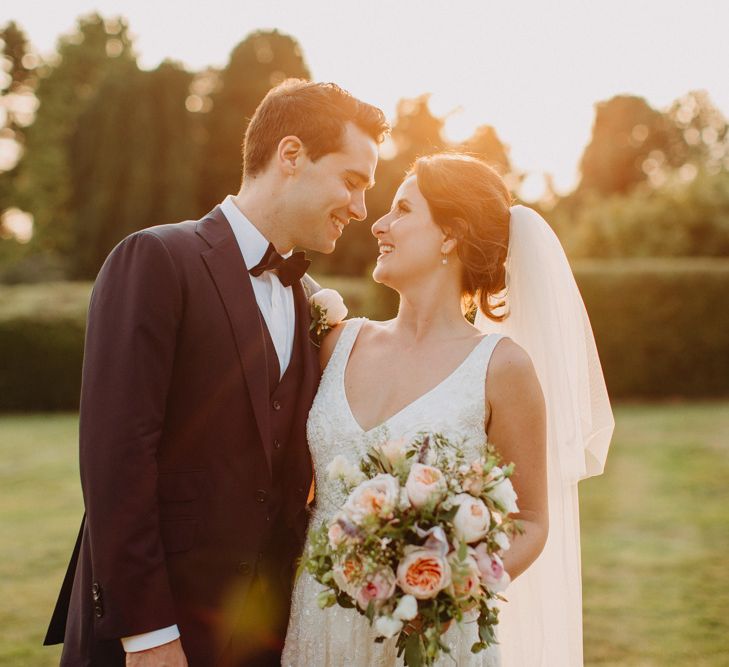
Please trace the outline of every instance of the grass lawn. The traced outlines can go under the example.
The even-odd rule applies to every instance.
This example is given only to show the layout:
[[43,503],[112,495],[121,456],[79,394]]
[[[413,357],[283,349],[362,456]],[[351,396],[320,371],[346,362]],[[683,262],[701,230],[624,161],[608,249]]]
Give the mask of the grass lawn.
[[[690,664],[694,667],[729,665],[729,416],[729,402],[624,406],[616,408],[617,426],[606,474],[581,484],[585,637],[586,665],[665,666]],[[59,650],[40,646],[81,518],[81,496],[78,482],[75,415],[0,416],[0,581],[4,582],[0,599],[0,666],[39,667],[58,665]]]

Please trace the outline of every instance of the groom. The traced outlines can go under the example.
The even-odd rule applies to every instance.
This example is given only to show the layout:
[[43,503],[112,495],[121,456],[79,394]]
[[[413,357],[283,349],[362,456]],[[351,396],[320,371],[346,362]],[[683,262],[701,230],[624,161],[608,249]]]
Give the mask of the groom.
[[378,144],[387,128],[382,111],[354,98],[335,85],[290,80],[271,90],[258,107],[246,131],[243,152],[243,185],[201,220],[155,227],[132,234],[113,250],[99,273],[90,304],[84,362],[80,422],[81,477],[86,514],[44,643],[64,643],[61,665],[102,667],[139,666],[241,667],[278,664],[287,622],[293,564],[300,551],[306,527],[305,505],[312,480],[304,424],[320,378],[317,354],[308,337],[309,307],[301,279],[309,261],[294,246],[330,254],[349,219],[365,219],[364,191],[373,185]]

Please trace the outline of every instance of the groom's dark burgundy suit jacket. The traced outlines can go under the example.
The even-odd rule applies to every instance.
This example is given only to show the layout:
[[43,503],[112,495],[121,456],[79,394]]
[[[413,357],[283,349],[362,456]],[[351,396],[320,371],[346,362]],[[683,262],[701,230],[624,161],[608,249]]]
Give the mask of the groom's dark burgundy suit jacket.
[[264,596],[276,596],[287,610],[292,565],[300,551],[306,531],[306,502],[312,475],[304,425],[320,378],[316,349],[308,337],[309,306],[301,283],[294,283],[296,330],[291,364],[278,388],[278,362],[236,239],[219,207],[201,220],[151,228],[133,234],[115,248],[100,271],[93,291],[87,329],[80,418],[81,475],[86,514],[46,638],[46,644],[64,642],[62,665],[110,667],[124,662],[120,639],[177,624],[190,667],[224,664],[246,603],[249,590],[275,570],[286,583],[265,588]]

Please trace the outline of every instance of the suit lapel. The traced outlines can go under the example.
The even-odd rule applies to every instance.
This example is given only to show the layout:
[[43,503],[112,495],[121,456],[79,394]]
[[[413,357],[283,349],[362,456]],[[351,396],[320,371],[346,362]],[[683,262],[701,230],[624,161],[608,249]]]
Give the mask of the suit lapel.
[[233,331],[238,353],[270,473],[272,469],[271,434],[267,359],[262,319],[240,249],[230,226],[221,209],[217,207],[197,224],[196,231],[211,247],[202,253],[202,257],[207,266],[224,306]]

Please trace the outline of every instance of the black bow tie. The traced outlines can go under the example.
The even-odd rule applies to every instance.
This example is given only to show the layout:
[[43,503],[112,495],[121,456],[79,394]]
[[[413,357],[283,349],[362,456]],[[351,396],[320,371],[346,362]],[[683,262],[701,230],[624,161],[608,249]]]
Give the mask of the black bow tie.
[[279,279],[285,288],[290,286],[295,282],[301,279],[311,262],[306,256],[304,252],[299,252],[293,253],[289,258],[283,258],[276,250],[272,243],[270,243],[263,257],[259,263],[248,271],[255,277],[259,276],[265,271],[271,271],[276,270]]

